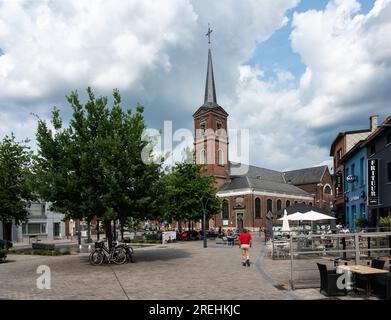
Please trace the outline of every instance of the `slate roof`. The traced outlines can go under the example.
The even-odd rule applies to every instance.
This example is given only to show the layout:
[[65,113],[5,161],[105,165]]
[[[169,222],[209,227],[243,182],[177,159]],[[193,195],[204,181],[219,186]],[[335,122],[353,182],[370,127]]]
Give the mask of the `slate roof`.
[[320,182],[327,167],[325,164],[324,166],[321,166],[302,169],[284,172],[285,181],[294,185],[298,185],[311,184],[318,183]]
[[[263,180],[272,181],[280,183],[285,183],[285,181],[282,173],[280,172],[264,168],[248,165],[248,170],[246,174],[245,175],[249,177],[255,178],[259,178]],[[230,162],[229,164],[230,172],[229,170],[229,175],[235,177],[235,167],[239,165],[238,163]]]
[[212,56],[210,48],[209,47],[208,54],[208,63],[206,80],[205,93],[204,100],[204,104],[203,106],[211,108],[216,107],[218,106],[217,102],[215,84],[214,77],[212,60]]
[[[252,189],[256,191],[276,193],[291,195],[296,196],[303,196],[312,197],[310,194],[299,188],[291,184],[286,183],[283,177],[283,173],[276,171],[258,167],[252,166],[248,166],[248,173],[241,175],[231,175],[231,180],[226,182],[220,187],[219,192],[239,190],[242,189]],[[230,163],[230,172],[232,172],[232,166],[238,165],[234,163]]]

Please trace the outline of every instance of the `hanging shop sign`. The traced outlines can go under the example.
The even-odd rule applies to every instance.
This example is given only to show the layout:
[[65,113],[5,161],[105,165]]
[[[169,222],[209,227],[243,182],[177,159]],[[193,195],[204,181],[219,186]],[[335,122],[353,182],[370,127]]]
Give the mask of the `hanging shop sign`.
[[370,206],[374,206],[379,205],[379,171],[378,173],[379,167],[379,160],[377,159],[369,159],[368,162],[368,193],[367,191],[368,197],[368,205]]
[[343,181],[341,172],[337,172],[335,176],[336,182],[335,186],[336,188],[336,195],[339,195],[343,193]]

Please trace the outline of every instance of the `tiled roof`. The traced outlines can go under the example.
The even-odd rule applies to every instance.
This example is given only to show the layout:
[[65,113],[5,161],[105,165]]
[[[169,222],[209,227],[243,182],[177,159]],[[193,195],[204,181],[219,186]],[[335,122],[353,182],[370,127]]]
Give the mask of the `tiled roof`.
[[[231,175],[231,180],[226,182],[220,187],[219,192],[240,190],[243,189],[252,189],[256,191],[275,193],[291,195],[296,196],[304,196],[311,197],[311,195],[303,190],[291,184],[286,183],[283,177],[283,173],[276,171],[258,167],[252,166],[248,166],[248,172],[242,175]],[[232,165],[235,166],[235,163],[230,163],[231,173],[232,171]]]
[[285,181],[294,185],[298,185],[309,184],[318,183],[320,182],[327,167],[325,164],[324,166],[321,166],[302,169],[284,172]]

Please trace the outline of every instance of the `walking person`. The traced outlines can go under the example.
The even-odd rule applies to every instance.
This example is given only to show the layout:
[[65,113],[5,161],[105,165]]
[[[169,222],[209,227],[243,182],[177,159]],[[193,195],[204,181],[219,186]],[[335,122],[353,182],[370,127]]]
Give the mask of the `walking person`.
[[250,267],[250,259],[249,250],[251,246],[252,237],[251,234],[248,233],[246,229],[243,229],[242,233],[239,235],[238,239],[242,253],[242,262],[243,266],[247,266]]

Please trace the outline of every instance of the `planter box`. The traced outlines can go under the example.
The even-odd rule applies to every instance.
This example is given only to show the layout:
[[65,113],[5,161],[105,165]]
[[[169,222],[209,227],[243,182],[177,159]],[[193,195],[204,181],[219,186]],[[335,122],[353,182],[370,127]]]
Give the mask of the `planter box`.
[[32,248],[35,249],[52,250],[56,249],[55,248],[55,244],[36,243],[32,243]]

